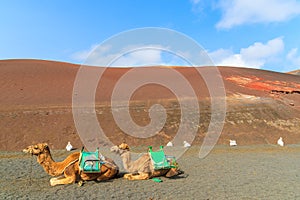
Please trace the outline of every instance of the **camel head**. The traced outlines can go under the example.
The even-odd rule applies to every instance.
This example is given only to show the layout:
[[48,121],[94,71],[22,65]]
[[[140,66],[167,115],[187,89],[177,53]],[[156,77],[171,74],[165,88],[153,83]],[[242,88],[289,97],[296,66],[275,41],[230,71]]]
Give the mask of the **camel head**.
[[129,144],[127,144],[123,142],[124,143],[122,143],[119,145],[118,145],[111,147],[111,152],[114,152],[121,155],[122,154],[125,152],[128,152],[130,149],[128,145]]
[[26,147],[28,148],[23,149],[23,152],[26,153],[30,153],[32,155],[38,155],[45,152],[49,152],[50,151],[47,143],[41,143],[33,145]]

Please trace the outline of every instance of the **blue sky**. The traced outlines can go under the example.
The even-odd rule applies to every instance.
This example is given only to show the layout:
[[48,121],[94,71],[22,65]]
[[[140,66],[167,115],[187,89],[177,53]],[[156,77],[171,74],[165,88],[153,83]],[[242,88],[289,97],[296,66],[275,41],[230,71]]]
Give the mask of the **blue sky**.
[[82,63],[87,55],[94,47],[115,34],[132,29],[146,27],[159,27],[172,29],[191,37],[205,49],[216,65],[242,66],[283,72],[300,69],[300,0],[263,0],[259,1],[247,0],[188,0],[184,1],[160,0],[143,1],[133,0],[122,0],[82,1],[60,0],[44,1],[30,0],[26,1],[16,0],[2,0],[0,4],[0,59],[30,58],[63,61],[74,63]]

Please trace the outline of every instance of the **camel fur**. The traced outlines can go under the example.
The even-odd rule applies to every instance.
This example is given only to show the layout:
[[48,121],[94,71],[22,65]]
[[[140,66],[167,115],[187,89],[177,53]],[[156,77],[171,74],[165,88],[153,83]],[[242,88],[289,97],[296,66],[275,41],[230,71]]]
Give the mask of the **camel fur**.
[[33,155],[37,156],[37,162],[42,166],[46,173],[52,176],[59,176],[61,177],[50,178],[50,185],[53,186],[61,184],[69,184],[77,182],[81,185],[83,181],[93,180],[102,181],[107,180],[113,178],[117,175],[119,170],[118,166],[114,162],[114,161],[108,158],[105,158],[105,163],[101,167],[101,173],[88,173],[80,172],[79,166],[79,162],[80,152],[75,152],[70,155],[64,160],[60,162],[55,162],[52,158],[49,147],[47,143],[41,143],[29,146],[22,151],[25,153],[29,153]]
[[149,153],[147,153],[143,155],[138,159],[134,161],[131,160],[131,155],[129,147],[126,143],[119,144],[121,145],[111,147],[111,151],[116,153],[121,156],[125,170],[130,173],[124,174],[124,178],[130,180],[144,180],[149,179],[154,177],[165,176],[169,178],[183,173],[183,171],[181,171],[177,168],[154,170],[154,168]]

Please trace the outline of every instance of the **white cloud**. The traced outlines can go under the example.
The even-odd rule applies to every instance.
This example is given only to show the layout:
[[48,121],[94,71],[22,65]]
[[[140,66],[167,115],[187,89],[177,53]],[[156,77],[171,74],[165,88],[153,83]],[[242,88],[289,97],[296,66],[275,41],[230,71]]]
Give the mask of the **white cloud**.
[[260,1],[246,0],[234,0],[230,1],[226,0],[220,0],[218,7],[222,10],[223,14],[222,15],[222,19],[217,23],[216,28],[231,28],[238,25],[256,23],[261,23],[280,22],[288,20],[295,16],[300,14],[300,3],[296,0],[264,0]]
[[209,53],[209,55],[217,66],[235,66],[244,67],[259,68],[263,67],[266,63],[276,57],[280,53],[284,50],[284,43],[282,37],[277,38],[273,39],[264,44],[259,42],[253,44],[246,48],[241,48],[239,53],[235,53],[231,50],[227,49],[220,49]]
[[[99,66],[110,66],[121,67],[136,66],[171,65],[186,65],[186,63],[181,57],[176,55],[177,54],[168,53],[168,48],[157,45],[148,46],[144,47],[140,47],[140,45],[134,45],[128,46],[119,52],[115,52],[112,46],[93,45],[87,50],[85,50],[74,53],[71,57],[74,60],[88,65]],[[185,58],[189,56],[189,52],[178,52],[178,55],[185,57]]]
[[[134,46],[126,47],[123,54],[115,53],[111,53],[112,46],[104,46],[92,45],[90,49],[77,52],[72,55],[72,58],[77,61],[84,62],[84,64],[99,66],[115,66],[119,67],[136,66],[166,65],[171,65],[178,66],[183,65],[187,66],[190,64],[186,62],[182,58],[163,50],[168,48],[163,48],[160,46],[155,45],[143,48],[137,48]],[[230,49],[219,49],[212,52],[207,52],[215,64],[221,66],[235,66],[256,68],[260,68],[273,59],[284,50],[284,43],[282,37],[279,37],[274,39],[270,40],[265,43],[257,42],[245,48],[241,48],[239,52],[234,52]],[[292,49],[286,58],[300,64],[300,56],[297,57],[297,49]],[[188,59],[190,55],[189,52],[176,52],[180,55],[187,59]]]
[[290,50],[286,57],[287,59],[288,60],[294,65],[299,68],[300,66],[300,55],[298,55],[298,48],[294,48]]
[[93,44],[88,50],[84,50],[76,52],[71,55],[71,58],[75,60],[75,61],[84,62],[84,64],[94,65],[98,65],[100,63],[106,63],[111,62],[109,61],[113,59],[113,55],[106,55],[106,51],[107,52],[112,48],[109,46],[100,46],[97,44]]
[[157,49],[142,49],[134,51],[133,51],[127,54],[123,55],[116,60],[111,64],[114,66],[143,66],[148,65],[146,66],[153,65],[160,65],[158,64],[162,63],[161,50]]

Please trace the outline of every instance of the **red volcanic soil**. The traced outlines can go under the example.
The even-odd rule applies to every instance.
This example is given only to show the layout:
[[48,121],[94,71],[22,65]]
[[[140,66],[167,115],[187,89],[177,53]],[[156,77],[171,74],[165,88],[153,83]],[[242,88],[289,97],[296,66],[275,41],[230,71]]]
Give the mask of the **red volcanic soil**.
[[287,82],[286,80],[281,81],[277,79],[273,80],[269,79],[267,80],[259,76],[252,76],[254,75],[249,76],[245,75],[239,76],[240,75],[236,75],[234,76],[230,76],[225,79],[235,83],[236,84],[249,89],[260,91],[283,92],[281,93],[300,93],[300,85],[296,82],[291,81]]
[[[157,135],[146,139],[135,138],[125,133],[116,124],[112,115],[110,104],[113,92],[119,81],[130,72],[133,68],[114,68],[88,67],[80,68],[80,65],[60,62],[39,60],[1,60],[0,65],[0,150],[21,150],[26,146],[36,142],[48,142],[52,148],[63,148],[70,140],[77,148],[82,145],[78,132],[75,126],[72,111],[72,97],[77,98],[77,91],[73,91],[74,84],[79,71],[85,68],[88,72],[81,83],[88,84],[96,77],[103,72],[95,92],[96,112],[99,123],[108,138],[115,143],[125,140],[132,145],[148,144],[147,145],[165,144],[175,136],[179,126],[181,117],[180,106],[172,89],[156,84],[160,79],[184,91],[185,87],[177,78],[170,75],[170,70],[182,75],[192,87],[200,106],[200,119],[198,131],[194,143],[201,144],[206,133],[210,120],[210,94],[202,76],[208,73],[215,73],[211,67],[192,68],[184,67],[165,68],[161,67],[145,67],[137,69],[137,74],[123,85],[137,84],[133,81],[147,79],[154,73],[155,81],[137,88],[130,97],[130,115],[138,125],[147,125],[149,121],[149,115],[148,111],[151,105],[158,103],[164,106],[167,110],[167,118],[165,126]],[[218,67],[221,76],[215,75],[224,81],[227,107],[225,124],[219,142],[221,144],[227,144],[230,139],[236,139],[239,144],[250,144],[275,143],[281,135],[287,143],[300,143],[300,76],[254,69],[226,67]],[[115,100],[118,101],[121,95],[126,95],[129,91],[123,90]],[[216,82],[213,84],[208,87],[224,87]],[[87,106],[86,102],[84,98],[82,106]],[[219,98],[217,93],[214,98]]]

